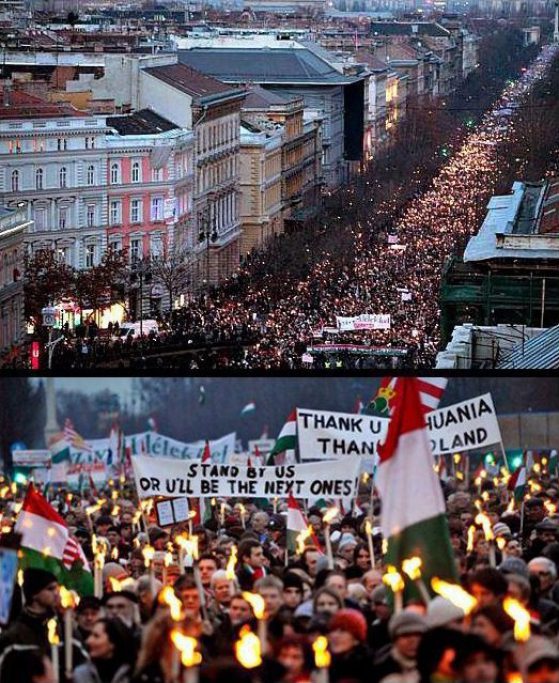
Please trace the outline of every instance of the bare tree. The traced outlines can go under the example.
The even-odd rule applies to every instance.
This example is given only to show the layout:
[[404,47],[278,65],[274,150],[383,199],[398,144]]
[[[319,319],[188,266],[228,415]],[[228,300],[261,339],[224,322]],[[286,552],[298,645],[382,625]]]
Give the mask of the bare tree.
[[152,276],[155,283],[160,283],[165,289],[169,296],[169,310],[172,310],[173,302],[173,298],[180,294],[185,293],[189,288],[191,284],[193,267],[196,261],[196,257],[193,251],[186,248],[181,248],[177,247],[166,251],[162,256],[151,256],[151,266]]

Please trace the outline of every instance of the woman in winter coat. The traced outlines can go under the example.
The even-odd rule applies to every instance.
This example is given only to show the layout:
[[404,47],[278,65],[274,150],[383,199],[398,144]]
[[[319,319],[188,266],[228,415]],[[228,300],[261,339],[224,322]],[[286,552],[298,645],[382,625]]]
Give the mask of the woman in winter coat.
[[136,654],[136,647],[134,637],[129,628],[119,618],[102,618],[95,623],[86,643],[90,656],[90,660],[75,669],[73,683],[130,683]]
[[337,683],[342,681],[346,683],[368,683],[371,677],[372,665],[372,658],[366,645],[367,631],[366,619],[360,611],[352,609],[341,609],[331,618],[328,626],[329,630],[328,638],[329,646],[332,657],[329,679],[331,683]]

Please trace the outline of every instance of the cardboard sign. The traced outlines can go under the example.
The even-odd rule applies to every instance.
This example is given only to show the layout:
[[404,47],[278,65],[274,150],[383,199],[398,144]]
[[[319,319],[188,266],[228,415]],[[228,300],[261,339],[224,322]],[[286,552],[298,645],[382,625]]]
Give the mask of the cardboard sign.
[[360,457],[351,456],[329,463],[327,468],[323,463],[316,463],[275,466],[244,467],[235,465],[219,465],[194,461],[184,462],[169,459],[151,458],[139,456],[133,459],[136,487],[140,498],[163,496],[208,496],[258,498],[276,497],[285,498],[291,493],[298,498],[353,498],[357,491],[360,463]]
[[189,518],[189,507],[187,498],[176,498],[172,499],[164,499],[155,502],[155,509],[159,527],[170,526],[187,521]]

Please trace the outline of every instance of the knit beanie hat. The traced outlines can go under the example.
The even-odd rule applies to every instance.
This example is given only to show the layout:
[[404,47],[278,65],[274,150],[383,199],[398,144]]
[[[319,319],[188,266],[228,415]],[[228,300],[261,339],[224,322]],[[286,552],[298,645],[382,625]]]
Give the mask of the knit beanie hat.
[[462,620],[465,616],[464,611],[450,601],[441,596],[437,596],[431,600],[427,608],[426,618],[429,628],[433,628],[448,625],[455,621]]
[[390,637],[393,640],[399,636],[411,634],[423,634],[427,629],[427,624],[425,618],[419,614],[415,612],[404,610],[392,616],[388,625]]
[[38,568],[28,568],[24,570],[23,579],[23,591],[26,602],[32,601],[35,595],[36,595],[43,590],[50,584],[58,581],[55,575],[48,571]]
[[329,631],[340,629],[349,632],[357,640],[362,643],[365,642],[367,635],[367,624],[365,618],[362,613],[354,609],[342,609],[335,613],[332,617],[329,623]]

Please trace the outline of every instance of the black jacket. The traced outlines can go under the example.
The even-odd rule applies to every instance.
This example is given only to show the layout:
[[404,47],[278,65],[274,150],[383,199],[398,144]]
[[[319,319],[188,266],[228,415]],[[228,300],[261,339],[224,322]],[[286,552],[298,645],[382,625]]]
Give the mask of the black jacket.
[[348,652],[341,655],[333,655],[330,668],[330,673],[329,677],[330,683],[369,683],[371,679],[372,667],[372,659],[369,651],[367,647],[359,644]]

